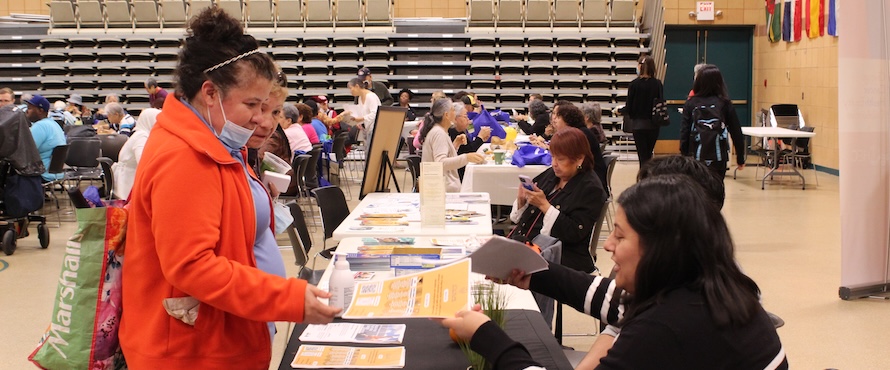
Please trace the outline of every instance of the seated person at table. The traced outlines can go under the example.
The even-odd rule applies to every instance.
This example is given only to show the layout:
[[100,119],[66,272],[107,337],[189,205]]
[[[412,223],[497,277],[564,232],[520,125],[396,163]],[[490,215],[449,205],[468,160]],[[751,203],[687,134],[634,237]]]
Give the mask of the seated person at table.
[[582,111],[572,103],[565,100],[560,100],[554,106],[551,112],[551,126],[557,131],[567,127],[573,127],[579,129],[587,139],[594,161],[594,171],[605,188],[608,186],[607,177],[607,167],[604,160],[599,146],[599,142],[594,133],[586,127]]
[[398,97],[398,102],[394,103],[393,106],[405,108],[407,109],[405,121],[413,121],[417,119],[417,116],[412,106],[411,108],[410,102],[414,97],[414,93],[409,89],[405,88],[400,91]]
[[588,102],[582,104],[580,108],[584,116],[586,127],[592,131],[601,145],[601,150],[604,148],[604,144],[608,141],[601,122],[602,113],[602,109],[599,102]]
[[561,265],[589,273],[595,270],[594,261],[589,252],[589,242],[591,233],[607,197],[601,182],[597,178],[593,170],[593,160],[586,137],[580,130],[573,128],[564,128],[556,133],[551,140],[550,149],[552,156],[552,166],[534,178],[534,185],[531,190],[519,185],[517,198],[514,202],[510,218],[517,226],[508,234],[509,238],[525,242],[530,241],[539,234],[545,234],[559,239],[563,245]]
[[[456,148],[458,154],[472,153],[477,151],[491,136],[491,129],[488,127],[482,127],[477,135],[473,140],[469,140],[469,135],[468,128],[471,120],[468,117],[465,103],[459,102],[453,102],[453,108],[459,112],[452,127],[448,129],[448,134]],[[461,167],[458,171],[460,179],[463,180],[465,167]]]
[[118,103],[108,103],[104,108],[108,121],[110,127],[119,133],[130,136],[136,124],[136,119],[135,119],[125,111],[122,105]]
[[433,103],[430,112],[424,117],[423,128],[420,133],[422,145],[422,162],[439,162],[443,163],[446,188],[446,192],[460,192],[461,181],[456,169],[466,166],[469,162],[478,163],[484,163],[484,156],[474,152],[457,155],[454,143],[448,136],[447,129],[451,127],[457,114],[455,107],[450,99],[439,99]]
[[310,99],[305,102],[305,103],[311,110],[312,117],[311,122],[312,127],[315,129],[316,134],[320,140],[324,140],[330,137],[330,133],[328,128],[319,117],[319,106],[315,101]]
[[48,112],[50,108],[50,104],[48,100],[40,95],[34,95],[28,100],[24,100],[27,106],[26,117],[31,124],[30,131],[34,140],[41,157],[44,166],[47,171],[41,175],[44,181],[53,181],[64,177],[64,174],[53,174],[49,173],[50,163],[53,150],[58,146],[67,144],[65,134],[60,125],[48,117]]
[[314,116],[312,113],[312,109],[307,104],[299,103],[295,105],[300,113],[299,121],[298,123],[302,129],[303,129],[311,144],[316,144],[320,143],[320,138],[319,138],[314,126],[312,124],[312,120]]
[[[301,112],[298,106],[290,103],[286,103],[283,108],[283,117],[281,125],[288,140],[292,154],[298,153],[303,154],[308,153],[312,148],[312,144],[304,129],[300,123]],[[311,110],[306,105],[299,104],[304,107],[304,113],[311,114]]]
[[530,123],[528,119],[523,119],[518,121],[517,124],[522,131],[529,135],[535,135],[547,138],[550,136],[545,133],[546,128],[550,125],[550,115],[546,105],[542,100],[534,99],[529,104],[529,116],[534,122]]
[[[591,311],[598,308],[594,301],[617,301],[622,289],[629,294],[624,300],[622,332],[597,368],[602,369],[628,368],[701,369],[731,368],[736,369],[787,369],[788,365],[781,343],[773,325],[758,301],[759,289],[754,281],[740,271],[733,258],[733,243],[724,219],[696,183],[684,175],[663,175],[644,179],[624,192],[619,198],[614,230],[605,243],[606,250],[612,253],[616,266],[615,280],[593,276],[552,265],[551,269],[530,276],[516,270],[508,281],[519,287],[549,290],[553,297],[580,310],[591,306]],[[522,369],[537,365],[522,345],[512,340],[483,314],[475,311],[461,311],[452,319],[442,320],[443,325],[454,329],[457,335],[470,341],[471,348],[493,362],[493,369]]]
[[[418,134],[422,131],[423,125],[423,120],[421,119],[416,130],[412,130],[410,133],[414,136],[413,144],[414,148],[418,150],[422,149],[422,144],[420,140],[420,135]],[[447,98],[446,94],[442,90],[436,91],[432,93],[431,100],[430,102],[433,103],[437,100]]]
[[161,111],[153,108],[147,108],[141,112],[138,119],[133,133],[122,147],[119,153],[118,162],[114,163],[111,167],[114,179],[113,193],[120,199],[126,199],[128,198],[134,182],[137,168],[150,133],[156,122],[157,116]]

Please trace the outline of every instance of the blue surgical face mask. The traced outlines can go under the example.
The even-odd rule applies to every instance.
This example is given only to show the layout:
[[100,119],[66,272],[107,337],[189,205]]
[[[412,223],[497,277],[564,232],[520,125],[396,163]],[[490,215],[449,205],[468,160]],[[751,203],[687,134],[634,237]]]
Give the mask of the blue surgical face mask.
[[[221,96],[218,96],[220,104],[220,108],[222,112],[225,123],[221,132],[217,136],[220,141],[230,150],[239,150],[244,147],[253,134],[255,129],[252,130],[238,125],[228,120],[225,114],[222,103]],[[209,116],[209,108],[208,110],[208,118]]]

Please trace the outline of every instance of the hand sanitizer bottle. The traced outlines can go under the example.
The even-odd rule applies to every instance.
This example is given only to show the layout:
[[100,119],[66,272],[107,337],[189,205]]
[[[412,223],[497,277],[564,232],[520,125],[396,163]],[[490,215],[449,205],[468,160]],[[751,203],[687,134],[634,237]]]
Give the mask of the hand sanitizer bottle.
[[334,269],[331,275],[329,285],[330,292],[332,296],[329,301],[329,306],[337,308],[341,308],[344,310],[337,316],[341,316],[344,311],[348,308],[351,302],[355,285],[354,277],[351,271],[345,254],[339,253],[335,255]]

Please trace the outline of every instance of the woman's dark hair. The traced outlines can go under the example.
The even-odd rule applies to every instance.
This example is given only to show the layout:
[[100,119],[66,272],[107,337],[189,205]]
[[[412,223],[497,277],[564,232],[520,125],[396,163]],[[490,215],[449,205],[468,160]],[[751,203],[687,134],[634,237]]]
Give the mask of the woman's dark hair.
[[640,75],[646,75],[650,77],[655,77],[656,72],[656,68],[654,60],[651,56],[642,56],[639,61],[640,67]]
[[347,84],[347,87],[352,88],[350,87],[357,86],[361,87],[365,90],[366,86],[364,83],[364,78],[362,77],[354,77],[356,78],[352,78]]
[[693,86],[693,91],[695,92],[695,96],[700,97],[716,96],[722,99],[729,99],[726,84],[722,75],[718,67],[714,65],[708,64],[702,67],[697,74]]
[[310,99],[303,102],[311,109],[311,113],[313,118],[317,116],[319,109],[318,104],[313,100]]
[[529,116],[534,118],[536,121],[538,115],[544,114],[547,112],[548,108],[545,103],[541,100],[535,100],[529,103]]
[[463,98],[468,95],[468,91],[461,90],[454,94],[451,98],[453,102],[463,102],[466,104],[470,104],[468,103],[463,101]]
[[434,126],[440,124],[445,114],[452,109],[452,100],[445,98],[437,100],[433,103],[429,113],[426,114],[423,119],[420,142],[423,143],[427,136]]
[[407,93],[409,97],[409,101],[414,98],[414,94],[411,90],[407,88],[402,88],[404,89],[400,90],[398,96],[401,96],[401,94],[406,93]]
[[[253,37],[244,33],[240,22],[218,7],[209,7],[190,20],[187,35],[178,57],[178,62],[174,74],[176,82],[176,95],[189,99],[194,98],[205,81],[210,80],[219,88],[222,94],[243,83],[254,80],[253,76],[271,81],[278,70],[273,61],[266,53],[260,52],[248,55],[230,63],[216,68],[205,73],[205,70],[243,54],[258,49],[258,44]],[[249,78],[239,79],[244,71],[254,74]]]
[[701,293],[717,327],[738,327],[750,321],[759,308],[759,289],[755,282],[741,272],[734,259],[734,246],[727,226],[719,210],[711,204],[710,198],[700,195],[705,191],[686,175],[673,174],[648,177],[624,191],[618,199],[618,203],[623,209],[630,227],[639,235],[642,254],[636,270],[634,293],[628,304],[624,322],[629,322],[662,299],[670,292],[676,289],[685,288]]
[[656,157],[647,162],[639,171],[637,177],[637,182],[649,177],[661,175],[680,174],[689,176],[694,181],[698,183],[705,192],[705,194],[718,209],[722,209],[725,198],[725,190],[724,183],[716,178],[703,162],[695,160],[692,156],[673,155],[668,156]]
[[594,162],[589,143],[584,133],[577,128],[571,127],[567,127],[556,132],[552,137],[550,141],[550,150],[553,156],[564,156],[572,159],[583,158],[582,167],[581,171],[589,171],[593,170]]
[[310,123],[313,117],[311,108],[307,105],[303,103],[297,103],[295,105],[300,115],[300,121],[293,123],[300,124]]
[[556,111],[556,115],[562,118],[565,123],[570,127],[580,128],[586,128],[586,123],[583,114],[580,109],[571,102],[564,100],[560,100],[555,103],[554,108]]

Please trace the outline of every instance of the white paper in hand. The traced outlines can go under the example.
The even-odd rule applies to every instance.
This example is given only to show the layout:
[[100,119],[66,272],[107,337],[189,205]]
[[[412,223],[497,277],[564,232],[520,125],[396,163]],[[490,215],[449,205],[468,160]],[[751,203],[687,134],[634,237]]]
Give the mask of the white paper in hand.
[[472,261],[472,272],[503,279],[509,277],[513,269],[518,269],[524,271],[528,274],[548,269],[548,264],[543,257],[524,244],[514,240],[499,236],[494,236],[469,256]]

